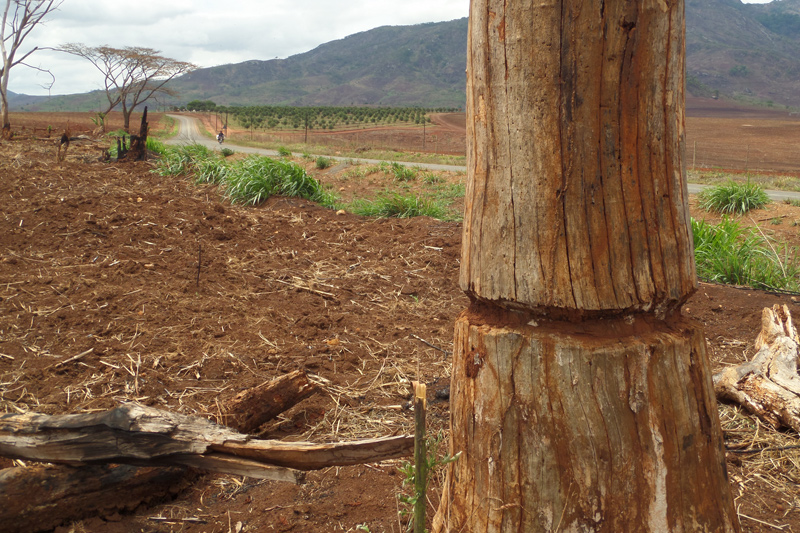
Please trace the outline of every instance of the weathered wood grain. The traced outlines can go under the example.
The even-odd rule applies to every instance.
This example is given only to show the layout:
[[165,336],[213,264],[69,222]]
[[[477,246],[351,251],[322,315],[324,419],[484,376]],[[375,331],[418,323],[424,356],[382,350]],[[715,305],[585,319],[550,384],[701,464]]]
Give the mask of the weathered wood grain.
[[571,323],[501,315],[486,306],[474,306],[456,321],[454,370],[451,389],[452,451],[463,455],[450,469],[433,531],[530,531],[653,532],[736,531],[735,513],[724,463],[724,454],[702,330],[691,320],[675,319],[664,322],[650,316]]
[[306,470],[366,463],[412,455],[414,438],[405,436],[325,444],[258,440],[202,418],[183,415],[135,404],[126,404],[109,412],[76,415],[8,414],[0,416],[0,456],[54,463],[115,463],[164,466],[173,465],[188,465],[209,470],[269,479],[300,481],[303,475],[287,469]]
[[721,435],[701,327],[680,319],[680,307],[696,288],[684,162],[684,0],[541,0],[472,0],[469,27],[467,94],[468,179],[465,206],[460,284],[473,303],[456,323],[451,391],[451,454],[463,454],[449,470],[433,529],[437,533],[463,531],[490,533],[518,531],[647,532],[739,531],[739,526],[727,480]]
[[318,391],[318,387],[309,381],[307,375],[303,372],[298,370],[284,375],[241,393],[226,403],[224,423],[242,433],[254,433],[262,425]]
[[567,0],[530,3],[473,0],[471,13],[468,70],[468,163],[470,175],[465,210],[461,287],[473,297],[510,306],[586,315],[596,311],[665,311],[679,306],[696,288],[684,168],[683,3],[678,1],[615,2]]
[[768,424],[777,429],[787,427],[800,432],[800,378],[798,374],[797,365],[800,354],[798,347],[799,339],[788,306],[775,306],[771,309],[766,307],[762,313],[762,327],[755,344],[758,351],[752,360],[735,367],[726,368],[713,377],[716,395],[720,400],[738,403]]

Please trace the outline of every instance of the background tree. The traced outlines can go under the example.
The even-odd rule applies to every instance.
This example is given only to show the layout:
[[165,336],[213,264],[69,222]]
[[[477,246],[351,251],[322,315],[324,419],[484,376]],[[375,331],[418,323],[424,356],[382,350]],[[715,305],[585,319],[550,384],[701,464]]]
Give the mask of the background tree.
[[191,63],[179,61],[160,55],[160,51],[149,48],[139,47],[114,48],[107,46],[90,47],[79,43],[70,43],[62,46],[59,50],[87,59],[103,74],[105,91],[108,102],[106,114],[121,104],[124,120],[124,130],[129,131],[130,115],[137,106],[158,95],[171,95],[175,94],[167,87],[168,82],[178,76],[195,70],[197,66]]
[[[0,52],[2,56],[2,65],[0,65],[0,115],[2,119],[2,137],[7,139],[10,135],[10,123],[8,111],[7,92],[10,72],[11,68],[24,62],[38,47],[22,52],[21,48],[23,43],[33,29],[51,12],[55,10],[62,4],[64,0],[5,0],[2,22],[0,29]],[[36,68],[29,65],[25,65],[31,68]]]

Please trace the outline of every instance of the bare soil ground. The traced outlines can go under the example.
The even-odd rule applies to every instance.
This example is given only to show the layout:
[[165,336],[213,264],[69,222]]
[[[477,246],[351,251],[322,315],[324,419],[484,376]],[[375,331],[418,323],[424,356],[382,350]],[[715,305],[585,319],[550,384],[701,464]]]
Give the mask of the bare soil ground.
[[[65,163],[56,164],[53,139],[31,137],[34,120],[54,120],[44,116],[17,118],[28,127],[0,149],[0,412],[66,413],[109,409],[127,400],[220,420],[219,404],[241,391],[298,368],[308,370],[325,388],[325,393],[305,401],[263,429],[263,437],[296,440],[331,441],[411,432],[410,380],[429,384],[431,430],[447,429],[448,403],[444,394],[450,375],[448,356],[417,339],[451,351],[454,318],[468,303],[457,285],[461,224],[428,219],[376,220],[336,213],[301,200],[275,198],[256,208],[233,206],[221,200],[217,189],[151,173],[152,163],[112,164],[95,161],[100,146],[89,141],[73,142]],[[229,532],[241,521],[244,531],[346,531],[401,532],[396,495],[403,489],[397,461],[313,472],[301,487],[209,473],[174,499],[65,525],[60,531]],[[796,297],[702,283],[683,311],[705,324],[713,368],[751,358],[762,307],[785,303],[800,317]],[[799,461],[796,449],[776,456],[769,476],[751,456],[730,456],[729,472],[744,531],[800,531]],[[754,220],[783,220],[768,228],[798,246],[798,229],[789,222],[800,220],[800,208],[777,203],[753,216]],[[343,178],[344,167],[315,174],[336,189],[368,183]],[[206,523],[159,523],[149,517],[200,518]],[[53,364],[90,349],[94,352],[80,360],[54,369]],[[371,189],[393,186],[372,175]],[[437,507],[438,482],[434,482],[429,508]]]

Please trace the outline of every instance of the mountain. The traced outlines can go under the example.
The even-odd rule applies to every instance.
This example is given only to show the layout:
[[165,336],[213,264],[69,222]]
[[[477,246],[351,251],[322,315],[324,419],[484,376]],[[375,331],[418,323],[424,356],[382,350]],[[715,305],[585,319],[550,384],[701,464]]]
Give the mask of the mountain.
[[709,96],[713,94],[756,102],[800,106],[800,0],[779,0],[766,4],[744,4],[738,0],[686,0],[686,16],[687,84],[690,94],[697,96]]
[[465,104],[467,18],[452,21],[406,26],[385,26],[324,44],[308,52],[285,59],[254,61],[197,70],[177,80],[171,87],[180,93],[184,101],[211,100],[218,104],[251,103],[275,105],[329,105],[344,106],[370,104],[397,106],[457,107]]
[[[453,21],[406,26],[384,26],[321,45],[313,50],[284,59],[258,60],[201,69],[177,79],[170,85],[180,96],[169,104],[183,104],[192,100],[211,100],[220,105],[362,105],[460,107],[465,104],[467,18]],[[686,0],[687,87],[690,95],[730,97],[752,102],[800,107],[800,0],[777,0],[767,4],[744,4],[739,0]],[[28,102],[26,109],[97,109],[103,95],[89,94],[49,98],[42,103]]]

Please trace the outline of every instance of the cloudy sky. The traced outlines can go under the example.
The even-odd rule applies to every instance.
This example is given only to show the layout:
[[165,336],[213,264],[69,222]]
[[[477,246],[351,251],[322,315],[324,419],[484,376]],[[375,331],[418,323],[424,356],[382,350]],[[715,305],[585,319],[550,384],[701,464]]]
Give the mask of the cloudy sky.
[[[468,16],[469,0],[219,0],[140,0],[134,3],[103,0],[65,0],[60,9],[49,16],[45,25],[37,28],[26,40],[27,46],[54,47],[66,43],[81,43],[91,46],[108,45],[113,47],[142,46],[160,50],[165,56],[206,67],[255,59],[263,60],[286,57],[311,50],[321,44],[384,25],[403,25],[451,20]],[[50,83],[51,77],[19,65],[11,70],[9,90],[18,93],[36,95],[80,93],[102,88],[102,77],[86,60],[51,51],[38,51],[29,58],[28,63],[52,72],[57,79],[50,92],[42,86]]]

